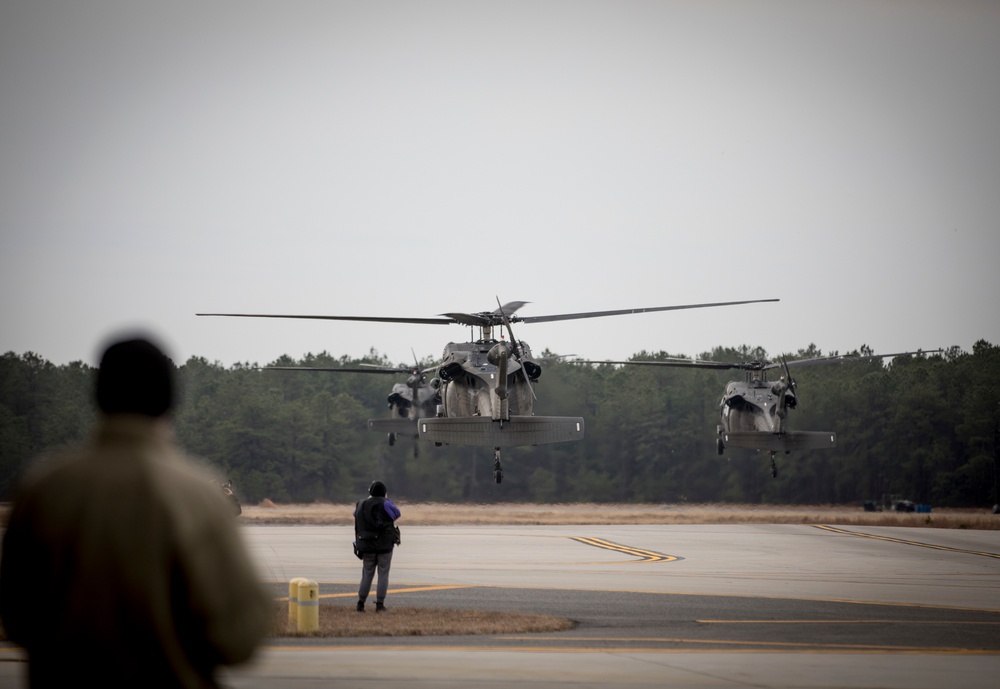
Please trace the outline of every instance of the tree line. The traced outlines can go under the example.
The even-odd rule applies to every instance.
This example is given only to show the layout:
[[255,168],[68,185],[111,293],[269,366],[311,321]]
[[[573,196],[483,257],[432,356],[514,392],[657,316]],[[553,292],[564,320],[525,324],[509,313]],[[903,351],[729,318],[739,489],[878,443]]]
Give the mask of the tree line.
[[[394,381],[390,375],[273,371],[246,362],[228,367],[194,356],[176,368],[180,400],[173,416],[178,441],[186,450],[205,459],[231,480],[244,502],[354,502],[376,477],[386,482],[395,497],[412,501],[537,502],[848,504],[894,496],[936,506],[987,507],[996,503],[1000,449],[1000,347],[979,340],[970,353],[954,347],[943,354],[897,357],[887,364],[878,359],[795,369],[800,405],[789,414],[791,430],[836,431],[837,448],[778,455],[779,475],[771,478],[767,453],[729,448],[720,457],[715,445],[719,402],[726,383],[743,373],[687,368],[594,365],[562,360],[548,350],[536,390],[535,414],[585,417],[583,441],[504,450],[504,483],[492,482],[492,448],[436,446],[401,438],[391,447],[383,434],[367,431],[366,420],[388,415],[386,397]],[[95,369],[81,362],[55,366],[37,354],[9,352],[0,357],[0,499],[9,499],[28,461],[44,451],[87,438],[97,417],[92,394]],[[269,366],[395,366],[374,349],[360,359],[321,353],[296,360],[286,355]],[[727,362],[769,358],[763,349],[745,346],[715,349],[699,358]],[[789,358],[821,357],[822,352],[812,345]],[[669,359],[667,352],[639,352],[633,359]]]

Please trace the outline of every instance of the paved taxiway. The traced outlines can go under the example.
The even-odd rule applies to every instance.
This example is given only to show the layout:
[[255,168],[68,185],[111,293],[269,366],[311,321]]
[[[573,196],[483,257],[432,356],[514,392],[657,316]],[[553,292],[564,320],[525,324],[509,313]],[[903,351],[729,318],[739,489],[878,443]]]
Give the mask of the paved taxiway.
[[[277,640],[265,646],[251,665],[224,674],[225,684],[235,689],[333,687],[533,687],[824,687],[937,688],[993,686],[1000,675],[1000,532],[897,528],[782,525],[406,527],[403,519],[403,543],[394,556],[388,607],[447,607],[530,611],[562,616],[578,621],[573,630],[551,634],[495,636]],[[277,596],[287,592],[287,580],[300,575],[320,582],[321,605],[353,606],[360,565],[350,552],[350,528],[245,526],[244,532],[262,577],[272,583]],[[17,651],[7,648],[0,655],[0,686],[21,687]]]

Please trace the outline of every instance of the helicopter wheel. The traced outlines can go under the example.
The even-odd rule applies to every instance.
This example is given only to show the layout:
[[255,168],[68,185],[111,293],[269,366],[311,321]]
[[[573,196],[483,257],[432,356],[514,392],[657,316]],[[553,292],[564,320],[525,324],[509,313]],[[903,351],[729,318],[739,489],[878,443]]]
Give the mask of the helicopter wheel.
[[391,447],[395,445],[396,438],[396,434],[394,433],[388,433],[387,436],[388,441],[388,445]]
[[717,440],[717,451],[720,456],[724,454],[725,446],[723,440],[720,436]]
[[495,447],[494,462],[494,471],[493,473],[495,482],[499,485],[502,481],[502,476],[503,476],[500,459],[500,449]]

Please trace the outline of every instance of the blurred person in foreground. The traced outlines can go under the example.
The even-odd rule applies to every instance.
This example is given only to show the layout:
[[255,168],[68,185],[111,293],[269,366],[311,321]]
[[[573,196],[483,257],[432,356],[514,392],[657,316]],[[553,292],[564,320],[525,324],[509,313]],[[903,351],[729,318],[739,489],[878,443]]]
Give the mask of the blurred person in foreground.
[[0,564],[0,617],[10,640],[24,647],[28,656],[28,681],[32,688],[74,686],[82,681],[108,687],[214,687],[217,667],[246,661],[274,623],[273,606],[253,568],[216,477],[180,451],[174,443],[168,414],[174,403],[174,365],[156,345],[142,338],[118,341],[104,351],[96,379],[96,399],[101,415],[89,443],[34,462],[17,492],[4,536]]
[[359,587],[359,598],[356,608],[358,612],[364,612],[367,597],[377,570],[378,576],[375,612],[382,612],[386,610],[384,603],[387,594],[390,568],[394,546],[400,543],[400,533],[394,522],[401,516],[400,509],[387,497],[387,488],[383,482],[376,480],[370,485],[368,498],[357,503],[354,511],[356,540],[355,547],[362,560],[362,575]]

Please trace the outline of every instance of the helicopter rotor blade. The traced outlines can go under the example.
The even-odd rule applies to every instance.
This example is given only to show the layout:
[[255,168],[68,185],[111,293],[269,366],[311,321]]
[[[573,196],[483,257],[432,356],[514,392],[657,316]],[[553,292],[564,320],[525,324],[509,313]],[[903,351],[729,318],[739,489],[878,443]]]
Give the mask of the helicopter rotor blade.
[[934,349],[930,350],[922,350],[906,352],[865,355],[835,355],[788,361],[787,365],[791,367],[799,367],[837,363],[842,363],[866,361],[912,355],[941,353],[945,350],[939,349]]
[[471,326],[491,327],[500,324],[505,320],[512,322],[549,322],[631,314],[748,304],[781,301],[776,299],[769,299],[736,301],[613,310],[523,317],[516,316],[515,312],[529,302],[521,301],[510,302],[493,311],[478,313],[469,313],[457,312],[441,314],[436,318],[391,317],[367,316],[340,316],[297,314],[227,313],[196,313],[195,316],[216,317],[276,318],[397,323],[447,325],[456,323]]
[[282,366],[267,366],[259,368],[262,370],[306,371],[315,372],[329,372],[352,373],[383,374],[390,374],[411,373],[411,369],[387,368],[377,368],[379,367],[363,368],[327,367]]
[[724,302],[680,305],[656,307],[625,309],[542,316],[512,317],[510,321],[527,323],[538,322],[549,322],[611,316],[676,310],[680,310],[770,302],[777,302],[781,299],[770,299]]
[[523,377],[533,399],[537,399],[524,366],[521,361],[522,351],[513,333],[510,321],[505,312],[506,307],[516,303],[518,308],[526,302],[513,302],[507,305],[501,306],[497,296],[498,310],[499,314],[502,318],[510,339],[511,346],[514,356],[518,362]]
[[623,361],[601,360],[589,360],[579,361],[573,363],[594,364],[658,366],[723,370],[735,369],[754,370],[761,368],[760,362],[749,362],[733,363],[683,359],[668,359],[658,360],[633,360]]
[[407,318],[385,317],[353,316],[300,315],[296,314],[261,314],[239,313],[196,313],[195,316],[216,317],[279,318],[325,320],[334,320],[395,323],[428,324],[439,324],[446,325],[461,322],[455,319],[435,318]]

